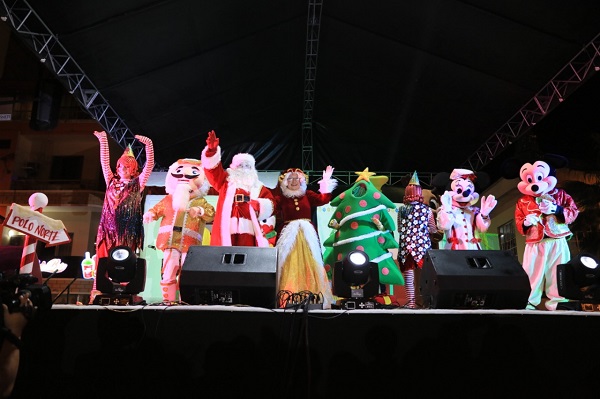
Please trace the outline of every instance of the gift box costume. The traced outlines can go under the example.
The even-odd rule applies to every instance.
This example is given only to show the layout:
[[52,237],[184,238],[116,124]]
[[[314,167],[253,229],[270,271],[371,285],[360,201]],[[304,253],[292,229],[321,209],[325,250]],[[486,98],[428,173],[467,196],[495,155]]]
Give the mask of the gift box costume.
[[422,269],[423,261],[428,249],[432,247],[430,234],[438,232],[434,216],[431,207],[423,203],[422,189],[419,182],[417,173],[415,171],[405,190],[404,203],[399,205],[398,214],[399,254],[400,268],[403,274],[405,281],[405,287],[408,301],[405,306],[409,308],[417,308],[417,299],[415,296],[415,283],[418,283],[419,271]]

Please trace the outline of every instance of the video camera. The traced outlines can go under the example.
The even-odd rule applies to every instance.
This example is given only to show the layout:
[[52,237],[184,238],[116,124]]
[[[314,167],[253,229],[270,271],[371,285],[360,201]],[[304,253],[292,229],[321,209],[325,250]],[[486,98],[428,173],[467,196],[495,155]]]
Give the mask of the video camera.
[[20,310],[20,301],[19,297],[22,293],[29,292],[31,301],[34,307],[39,311],[44,311],[49,310],[52,306],[52,297],[50,288],[46,285],[40,284],[36,284],[38,279],[30,274],[17,274],[6,278],[3,273],[0,273],[0,296],[1,302],[7,305],[9,312],[13,313]]

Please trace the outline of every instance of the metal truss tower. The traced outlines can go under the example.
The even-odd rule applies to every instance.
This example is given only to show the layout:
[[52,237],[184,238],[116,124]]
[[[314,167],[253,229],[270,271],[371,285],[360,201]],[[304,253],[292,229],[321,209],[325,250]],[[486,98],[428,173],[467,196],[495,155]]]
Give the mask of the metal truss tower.
[[308,6],[306,45],[305,70],[304,89],[303,115],[302,126],[302,169],[306,171],[313,171],[313,143],[312,139],[313,133],[313,115],[315,88],[320,28],[323,0],[308,0]]
[[0,0],[0,5],[2,14],[1,19],[11,25],[25,43],[58,79],[86,110],[123,149],[130,144],[136,158],[140,164],[145,164],[145,156],[144,145],[135,140],[135,136],[109,104],[52,32],[32,9],[26,1],[18,0],[10,1]]
[[515,140],[527,132],[572,93],[593,74],[600,70],[600,33],[589,43],[566,65],[530,100],[481,146],[476,151],[465,163],[465,166],[472,170],[479,170],[491,161],[507,147],[515,142]]

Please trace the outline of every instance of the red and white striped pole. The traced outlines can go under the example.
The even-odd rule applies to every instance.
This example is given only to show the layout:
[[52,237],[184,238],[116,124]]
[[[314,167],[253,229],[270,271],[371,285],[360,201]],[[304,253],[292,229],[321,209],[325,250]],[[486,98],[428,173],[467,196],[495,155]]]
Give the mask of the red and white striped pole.
[[[38,258],[36,252],[37,238],[26,234],[22,255],[19,274],[30,274],[38,279],[38,283],[42,283],[42,274]],[[35,193],[30,196],[29,201],[30,208],[41,213],[44,207],[46,207],[48,203],[48,199],[46,195],[42,193]]]

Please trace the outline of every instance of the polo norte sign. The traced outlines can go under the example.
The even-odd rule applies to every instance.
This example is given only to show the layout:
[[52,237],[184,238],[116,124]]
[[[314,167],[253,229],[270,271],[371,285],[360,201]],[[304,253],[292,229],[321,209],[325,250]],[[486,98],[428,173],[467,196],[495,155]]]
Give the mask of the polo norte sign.
[[53,246],[70,242],[71,240],[62,221],[50,218],[37,211],[33,210],[28,207],[23,206],[13,203],[11,206],[10,211],[4,222],[4,225],[30,236],[34,237],[44,242],[49,246]]

